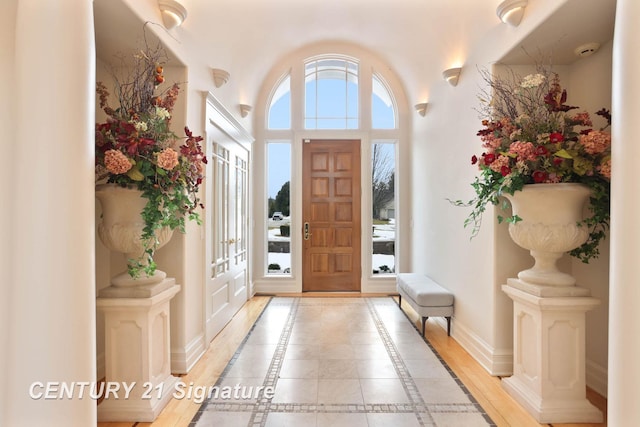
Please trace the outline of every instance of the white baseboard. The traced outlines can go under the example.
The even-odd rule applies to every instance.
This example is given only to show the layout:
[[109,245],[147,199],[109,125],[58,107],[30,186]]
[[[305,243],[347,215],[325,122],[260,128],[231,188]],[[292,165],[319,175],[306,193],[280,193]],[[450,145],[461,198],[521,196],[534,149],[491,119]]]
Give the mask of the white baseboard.
[[190,370],[206,351],[206,346],[204,334],[201,334],[191,341],[184,349],[180,348],[172,348],[171,353],[171,372],[174,374],[187,374]]
[[302,288],[297,282],[292,280],[286,281],[264,280],[255,280],[254,290],[256,294],[269,294],[292,293],[298,293],[302,292]]
[[[454,318],[452,322],[452,336],[491,376],[509,376],[513,374],[513,349],[497,349],[492,347],[470,330]],[[442,322],[446,329],[446,321],[443,319],[437,319]]]
[[607,397],[608,379],[608,369],[596,363],[586,359],[585,366],[586,382],[587,386],[602,396]]
[[[301,293],[302,289],[301,284],[293,280],[286,281],[270,280],[255,280],[253,291],[258,294],[272,294],[295,293]],[[397,291],[395,279],[392,281],[385,281],[381,280],[377,281],[363,281],[361,291],[363,293],[395,294]]]
[[394,277],[393,281],[375,281],[363,282],[361,290],[362,293],[385,294],[397,294],[397,286]]

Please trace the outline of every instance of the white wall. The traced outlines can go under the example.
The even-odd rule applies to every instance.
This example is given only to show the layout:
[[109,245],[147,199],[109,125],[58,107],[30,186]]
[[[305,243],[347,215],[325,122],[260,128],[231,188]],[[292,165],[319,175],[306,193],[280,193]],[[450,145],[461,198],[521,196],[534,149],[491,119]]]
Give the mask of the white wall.
[[[491,207],[486,211],[480,234],[470,242],[470,229],[463,229],[463,223],[470,210],[452,206],[446,199],[471,200],[474,194],[471,184],[478,170],[470,162],[471,155],[480,153],[481,143],[476,133],[482,126],[474,107],[478,105],[477,96],[483,83],[477,68],[491,69],[492,64],[508,52],[565,2],[542,1],[528,4],[524,21],[516,28],[501,24],[471,47],[461,50],[473,53],[465,61],[458,85],[450,88],[444,81],[430,88],[429,107],[425,120],[416,120],[413,131],[412,176],[416,196],[413,201],[412,216],[413,225],[412,260],[413,270],[427,274],[455,293],[453,336],[465,347],[491,372],[497,375],[508,373],[512,346],[512,303],[499,289],[508,277],[515,277],[519,271],[530,266],[532,261],[527,252],[514,244],[509,237],[506,225],[498,225]],[[560,267],[573,271],[582,286],[590,287],[593,295],[603,299],[603,305],[588,317],[587,357],[591,368],[590,385],[603,394],[602,371],[606,365],[606,296],[608,264],[608,249],[602,248],[602,258],[588,267],[564,258]],[[571,102],[579,103],[591,111],[610,105],[610,47],[604,46],[600,52],[569,67],[560,67],[573,86],[569,86]]]
[[[571,257],[572,274],[577,278],[577,284],[590,289],[592,296],[601,299],[601,304],[595,309],[587,313],[586,356],[587,360],[587,384],[603,395],[607,396],[608,334],[609,300],[609,249],[610,241],[608,237],[600,246],[600,257],[585,264]],[[607,43],[591,56],[577,61],[569,69],[568,101],[569,105],[576,105],[590,112],[595,128],[603,127],[606,121],[593,113],[602,108],[611,109],[612,43]]]
[[[412,162],[414,196],[412,210],[413,233],[412,250],[412,271],[426,274],[453,292],[455,296],[455,311],[452,329],[452,335],[461,342],[476,346],[475,357],[491,358],[495,341],[493,336],[494,288],[494,226],[490,209],[487,214],[480,234],[470,241],[471,230],[463,228],[463,223],[468,213],[468,209],[453,206],[447,199],[468,201],[473,198],[473,191],[470,185],[476,172],[470,161],[472,155],[478,151],[479,144],[475,135],[480,125],[473,107],[479,82],[474,62],[465,64],[457,87],[451,87],[443,80],[430,90],[430,105],[424,120],[416,120],[413,135]],[[490,364],[490,360],[484,360],[485,367]]]

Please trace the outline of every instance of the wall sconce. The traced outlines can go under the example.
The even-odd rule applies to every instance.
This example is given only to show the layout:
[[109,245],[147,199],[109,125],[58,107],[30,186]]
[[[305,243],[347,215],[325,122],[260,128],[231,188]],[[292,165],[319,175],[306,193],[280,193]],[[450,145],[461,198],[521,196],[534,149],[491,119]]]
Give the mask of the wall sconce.
[[247,116],[251,110],[253,108],[249,105],[245,104],[239,104],[240,114],[243,118]]
[[428,106],[428,103],[426,102],[422,103],[419,103],[414,106],[414,107],[416,111],[419,115],[424,117],[426,115],[426,111]]
[[212,70],[214,82],[214,85],[218,88],[225,84],[226,84],[229,79],[230,75],[227,71],[221,69],[213,68]]
[[174,0],[158,0],[158,5],[161,12],[165,28],[169,30],[175,27],[179,26],[183,23],[187,16],[187,11],[185,7],[181,4]]
[[456,86],[458,82],[461,71],[461,67],[453,67],[455,68],[450,68],[444,71],[443,74],[444,79],[452,86]]
[[499,4],[496,11],[497,15],[503,23],[507,23],[512,26],[518,26],[524,14],[525,7],[527,6],[527,0],[506,0]]

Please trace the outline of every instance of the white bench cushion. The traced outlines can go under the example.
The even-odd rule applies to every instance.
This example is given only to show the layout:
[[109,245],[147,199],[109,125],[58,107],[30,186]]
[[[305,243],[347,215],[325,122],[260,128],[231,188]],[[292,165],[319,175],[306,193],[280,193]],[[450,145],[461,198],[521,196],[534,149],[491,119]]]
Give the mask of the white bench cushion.
[[397,275],[397,289],[410,298],[417,304],[424,307],[448,307],[453,306],[454,300],[453,294],[441,286],[425,275],[414,273],[402,273]]

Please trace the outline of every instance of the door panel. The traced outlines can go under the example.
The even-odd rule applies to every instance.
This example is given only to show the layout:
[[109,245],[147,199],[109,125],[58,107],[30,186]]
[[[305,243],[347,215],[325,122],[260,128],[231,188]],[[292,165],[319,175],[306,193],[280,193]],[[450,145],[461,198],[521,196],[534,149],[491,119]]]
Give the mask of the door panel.
[[361,274],[360,259],[361,250],[360,245],[361,228],[360,219],[360,140],[312,140],[303,144],[303,231],[303,291],[360,291],[360,278]]
[[206,284],[206,334],[208,343],[220,331],[247,300],[247,249],[248,224],[247,217],[248,195],[248,151],[235,142],[212,142],[208,176],[214,178],[208,181],[207,210],[208,215],[206,253],[208,269]]

